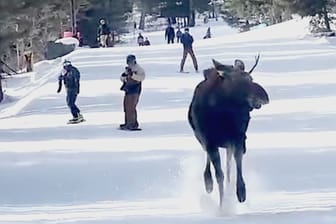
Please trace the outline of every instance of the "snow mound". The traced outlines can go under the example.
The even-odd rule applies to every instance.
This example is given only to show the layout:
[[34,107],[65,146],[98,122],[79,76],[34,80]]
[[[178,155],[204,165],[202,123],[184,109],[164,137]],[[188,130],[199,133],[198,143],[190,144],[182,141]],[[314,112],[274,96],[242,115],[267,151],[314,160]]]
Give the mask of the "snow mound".
[[79,42],[78,39],[71,37],[64,37],[66,38],[62,38],[55,41],[55,43],[61,43],[66,45],[70,45],[74,44],[76,48],[79,46]]

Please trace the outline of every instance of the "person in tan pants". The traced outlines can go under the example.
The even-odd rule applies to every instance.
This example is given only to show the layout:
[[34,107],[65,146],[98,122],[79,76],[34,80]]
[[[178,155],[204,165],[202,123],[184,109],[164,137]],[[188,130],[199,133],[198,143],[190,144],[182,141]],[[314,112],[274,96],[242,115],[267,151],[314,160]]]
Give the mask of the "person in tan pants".
[[125,92],[123,103],[124,110],[125,116],[125,123],[120,125],[120,129],[125,130],[139,130],[139,123],[137,119],[137,112],[136,107],[138,103],[142,88],[142,82],[145,78],[145,71],[140,65],[136,63],[136,57],[133,55],[127,55],[127,66],[124,73],[122,73],[120,78],[123,84],[120,89]]
[[183,69],[187,55],[189,54],[191,56],[195,70],[197,73],[198,71],[198,67],[197,60],[194,53],[192,46],[193,42],[193,38],[191,34],[189,33],[189,29],[187,28],[185,28],[185,32],[182,34],[181,38],[181,42],[183,45],[183,55],[180,66],[180,72],[183,72]]
[[107,47],[107,42],[111,32],[110,33],[110,29],[106,23],[107,22],[103,19],[101,19],[100,22],[98,30],[98,38],[97,38],[101,47]]

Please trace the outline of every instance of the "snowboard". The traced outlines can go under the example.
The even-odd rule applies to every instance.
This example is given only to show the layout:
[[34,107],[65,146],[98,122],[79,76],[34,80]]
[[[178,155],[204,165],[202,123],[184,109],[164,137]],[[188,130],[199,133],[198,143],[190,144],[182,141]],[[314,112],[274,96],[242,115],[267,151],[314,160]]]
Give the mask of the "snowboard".
[[81,123],[87,121],[84,119],[79,119],[81,120],[71,121],[70,120],[66,123],[69,124],[76,124]]
[[189,74],[191,72],[187,71],[177,71],[180,73]]
[[[179,71],[179,73],[181,73],[188,74],[192,72],[188,71]],[[199,73],[199,71],[194,71],[194,73]]]
[[129,131],[140,131],[143,129],[139,128],[129,129],[118,127],[118,130]]

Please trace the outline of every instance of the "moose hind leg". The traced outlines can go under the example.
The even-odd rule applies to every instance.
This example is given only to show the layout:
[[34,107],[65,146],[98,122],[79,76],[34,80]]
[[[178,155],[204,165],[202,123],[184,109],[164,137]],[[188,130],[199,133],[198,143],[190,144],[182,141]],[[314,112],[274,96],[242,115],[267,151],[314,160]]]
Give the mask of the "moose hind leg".
[[222,206],[223,199],[224,193],[224,184],[223,186],[224,178],[224,174],[221,167],[221,163],[220,154],[218,148],[208,148],[208,153],[213,165],[214,165],[216,176],[217,184],[218,182],[219,194],[220,199],[219,201],[219,205]]
[[245,149],[242,147],[236,147],[235,149],[234,156],[236,163],[237,175],[236,190],[237,198],[239,202],[244,202],[246,199],[246,190],[244,181],[242,173],[242,159],[244,152]]
[[204,172],[204,182],[207,193],[211,193],[213,190],[213,182],[210,166],[210,160],[209,156],[207,156],[207,160],[206,165]]

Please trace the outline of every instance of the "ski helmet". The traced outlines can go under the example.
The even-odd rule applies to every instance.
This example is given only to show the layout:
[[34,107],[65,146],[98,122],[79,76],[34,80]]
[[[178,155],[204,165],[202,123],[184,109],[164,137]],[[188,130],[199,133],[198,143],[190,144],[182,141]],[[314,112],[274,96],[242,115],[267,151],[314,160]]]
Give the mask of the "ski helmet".
[[63,68],[65,69],[69,69],[71,65],[71,61],[67,60],[66,59],[63,63]]
[[136,60],[136,59],[135,55],[128,55],[126,59],[126,62],[127,64],[131,62],[135,62]]

